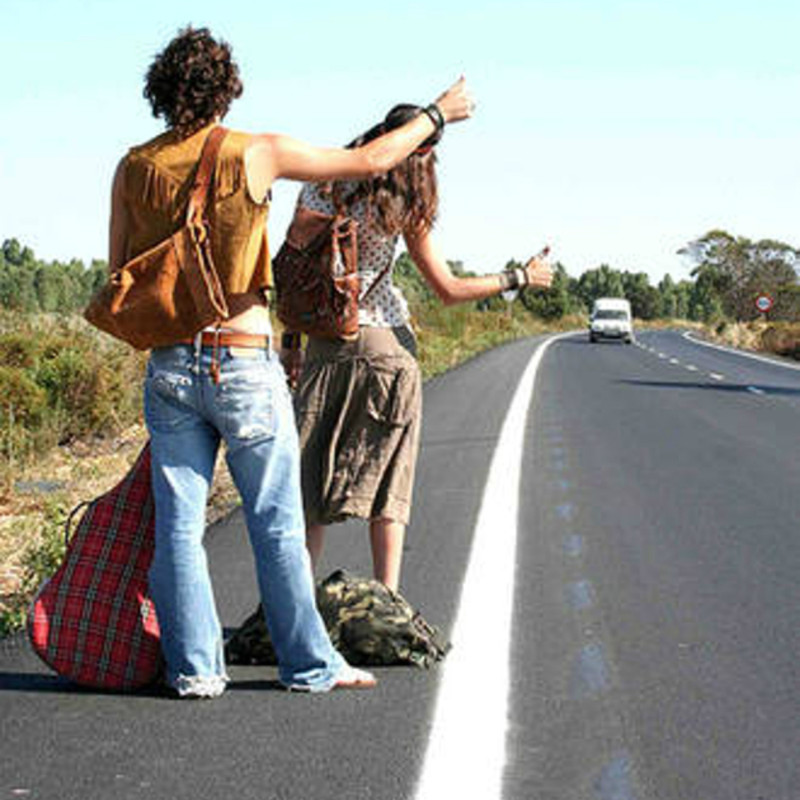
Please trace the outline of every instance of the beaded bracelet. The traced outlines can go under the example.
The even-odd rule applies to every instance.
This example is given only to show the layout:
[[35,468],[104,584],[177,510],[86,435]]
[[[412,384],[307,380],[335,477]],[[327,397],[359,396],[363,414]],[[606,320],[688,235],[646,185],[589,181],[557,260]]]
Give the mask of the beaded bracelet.
[[527,271],[524,268],[518,267],[507,269],[499,275],[501,283],[501,291],[516,290],[527,286],[529,283]]

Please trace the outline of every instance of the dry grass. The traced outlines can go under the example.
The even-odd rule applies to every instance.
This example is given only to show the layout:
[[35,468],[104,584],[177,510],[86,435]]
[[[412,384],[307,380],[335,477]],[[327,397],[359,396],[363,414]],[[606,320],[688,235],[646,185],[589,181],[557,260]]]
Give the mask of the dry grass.
[[770,353],[800,360],[800,323],[786,322],[768,322],[761,319],[746,323],[722,323],[707,332],[709,336],[720,343],[752,351]]
[[566,317],[560,320],[546,323],[515,305],[512,312],[498,311],[477,312],[466,307],[433,309],[426,316],[415,324],[419,346],[419,360],[424,378],[428,378],[445,371],[486,350],[508,341],[560,330],[568,330],[585,327],[585,317]]

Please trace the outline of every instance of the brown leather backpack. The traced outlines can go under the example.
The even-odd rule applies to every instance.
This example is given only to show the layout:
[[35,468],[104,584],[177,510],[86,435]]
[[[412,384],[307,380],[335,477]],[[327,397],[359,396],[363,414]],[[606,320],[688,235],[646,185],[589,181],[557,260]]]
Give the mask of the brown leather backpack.
[[282,246],[273,260],[272,267],[275,286],[276,314],[288,331],[304,333],[314,337],[351,340],[358,334],[358,305],[366,299],[391,267],[391,262],[383,269],[366,290],[362,290],[358,272],[358,222],[348,214],[335,186],[333,196],[335,211],[332,215],[310,209],[299,203]]

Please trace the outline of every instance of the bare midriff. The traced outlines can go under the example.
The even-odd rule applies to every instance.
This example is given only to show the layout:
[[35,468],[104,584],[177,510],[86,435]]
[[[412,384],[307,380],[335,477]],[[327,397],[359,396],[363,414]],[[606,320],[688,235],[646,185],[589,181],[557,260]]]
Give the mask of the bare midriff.
[[272,327],[268,308],[259,300],[244,311],[230,318],[225,322],[223,327],[228,330],[257,334],[267,334],[271,332]]

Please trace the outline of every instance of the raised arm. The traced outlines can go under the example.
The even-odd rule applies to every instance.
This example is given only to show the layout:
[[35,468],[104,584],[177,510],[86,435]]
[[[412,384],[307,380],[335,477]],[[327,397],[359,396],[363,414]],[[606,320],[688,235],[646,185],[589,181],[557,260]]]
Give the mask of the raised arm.
[[453,274],[446,260],[438,248],[429,230],[405,232],[405,242],[410,256],[424,277],[444,304],[450,305],[472,300],[478,300],[495,295],[514,286],[526,285],[542,288],[548,288],[552,282],[552,269],[543,256],[535,256],[528,261],[523,269],[524,277],[505,272],[473,277],[461,277]]
[[[254,136],[245,156],[249,189],[254,197],[263,197],[273,182],[279,178],[316,181],[367,177],[384,173],[403,160],[435,131],[435,109],[432,114],[423,113],[402,126],[358,148],[349,149],[316,147],[281,134],[264,134]],[[465,120],[472,115],[475,105],[463,77],[435,100],[444,124]]]

